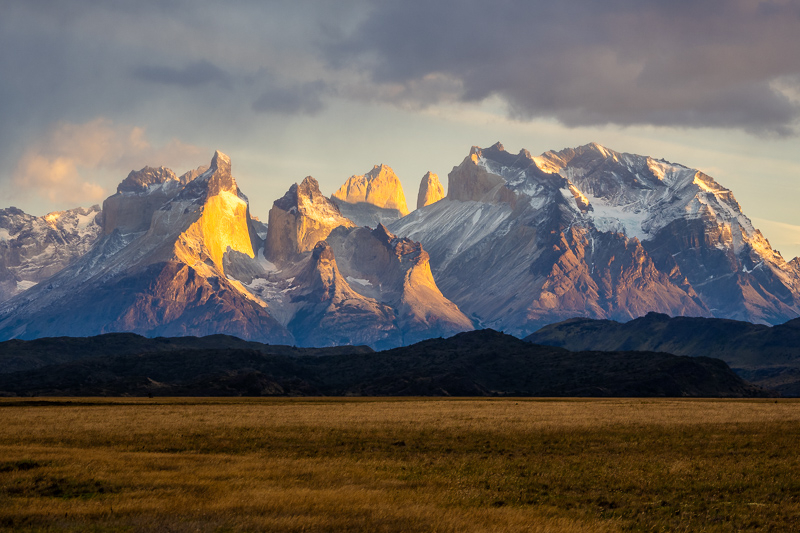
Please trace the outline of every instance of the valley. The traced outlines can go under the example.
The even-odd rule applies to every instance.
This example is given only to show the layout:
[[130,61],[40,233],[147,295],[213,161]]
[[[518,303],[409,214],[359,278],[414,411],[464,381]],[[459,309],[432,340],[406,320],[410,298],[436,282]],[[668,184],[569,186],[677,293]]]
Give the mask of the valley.
[[0,530],[81,531],[156,530],[187,531],[375,531],[398,532],[572,531],[595,532],[668,530],[715,531],[788,531],[798,529],[797,455],[795,451],[800,413],[794,400],[679,400],[671,399],[541,400],[513,399],[140,399],[0,399]]

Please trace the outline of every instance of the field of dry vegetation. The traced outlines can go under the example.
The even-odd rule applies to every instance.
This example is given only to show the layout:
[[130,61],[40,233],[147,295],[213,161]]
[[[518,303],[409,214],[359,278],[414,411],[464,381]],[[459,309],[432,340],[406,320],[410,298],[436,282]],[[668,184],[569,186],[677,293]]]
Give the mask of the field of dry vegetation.
[[304,399],[80,399],[0,400],[0,531],[374,531],[378,532],[553,531],[681,531],[800,530],[800,403],[786,400],[664,400]]

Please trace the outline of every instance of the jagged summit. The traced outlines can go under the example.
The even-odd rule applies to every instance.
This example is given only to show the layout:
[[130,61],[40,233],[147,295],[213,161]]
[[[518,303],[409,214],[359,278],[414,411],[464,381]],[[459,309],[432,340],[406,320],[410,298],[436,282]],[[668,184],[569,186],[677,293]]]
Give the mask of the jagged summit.
[[231,160],[229,156],[218,150],[217,150],[212,158],[211,167],[215,168],[223,172],[230,174],[231,170]]
[[389,166],[382,164],[374,166],[372,170],[364,175],[353,175],[331,197],[351,204],[366,203],[382,208],[398,210],[403,216],[409,213],[401,182]]
[[123,193],[128,192],[137,193],[146,192],[151,185],[160,185],[168,181],[173,181],[178,182],[178,178],[172,170],[162,166],[158,168],[146,166],[138,171],[131,171],[128,175],[117,187],[117,193]]
[[299,184],[293,184],[284,196],[274,202],[269,214],[266,243],[266,257],[273,261],[295,260],[298,255],[312,250],[319,241],[324,240],[333,229],[340,226],[353,227],[354,223],[342,215],[338,207],[321,193],[318,182],[309,175]]
[[198,197],[218,195],[221,192],[230,192],[240,196],[243,200],[247,201],[246,197],[240,192],[231,171],[231,161],[229,157],[220,151],[216,151],[207,170],[193,180],[189,182],[185,188],[180,192],[180,197],[187,198],[194,196]]
[[498,142],[488,148],[472,147],[469,154],[461,164],[448,174],[448,189],[447,198],[460,201],[476,201],[494,203],[506,203],[515,206],[519,196],[540,197],[545,190],[552,192],[563,187],[566,182],[562,177],[545,172],[537,165],[527,150],[520,150],[519,154],[513,154],[506,151],[502,144]]
[[41,217],[30,215],[15,207],[0,210],[0,303],[33,287],[66,267],[83,255],[94,245],[101,233],[102,216],[100,206],[96,205],[89,208],[79,208],[49,213]]
[[445,197],[444,190],[440,182],[437,174],[428,171],[423,177],[420,184],[417,202],[417,209],[427,206],[439,201]]
[[[289,190],[279,199],[274,202],[275,205],[286,211],[292,208],[299,209],[309,205],[317,204],[318,205],[326,205],[328,204],[324,201],[328,199],[321,194],[318,181],[311,176],[306,176],[300,184],[296,183],[290,186]],[[338,212],[334,205],[334,210]]]

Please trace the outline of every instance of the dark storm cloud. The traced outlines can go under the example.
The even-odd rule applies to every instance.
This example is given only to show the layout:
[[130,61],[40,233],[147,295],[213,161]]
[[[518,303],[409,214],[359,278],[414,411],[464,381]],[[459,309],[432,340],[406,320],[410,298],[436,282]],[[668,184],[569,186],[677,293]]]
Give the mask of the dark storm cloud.
[[336,68],[357,68],[369,73],[373,83],[411,85],[433,75],[448,77],[462,84],[461,100],[478,101],[495,94],[507,100],[511,114],[519,118],[554,117],[567,125],[644,124],[673,126],[739,128],[753,132],[792,133],[800,116],[796,79],[800,69],[800,0],[758,2],[745,0],[669,1],[648,0],[570,1],[501,0],[489,3],[477,0],[408,0],[404,2],[376,1],[365,22],[345,37],[332,31],[323,48],[330,65]]
[[190,64],[182,68],[146,65],[135,68],[133,74],[135,78],[145,81],[167,85],[175,85],[185,87],[194,87],[212,83],[216,83],[224,87],[231,87],[231,76],[220,68],[206,60],[201,60]]

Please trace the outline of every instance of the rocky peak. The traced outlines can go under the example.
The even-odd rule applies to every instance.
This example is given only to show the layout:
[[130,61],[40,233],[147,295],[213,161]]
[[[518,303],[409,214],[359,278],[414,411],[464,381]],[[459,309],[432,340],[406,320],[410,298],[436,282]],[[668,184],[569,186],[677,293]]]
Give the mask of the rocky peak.
[[146,166],[138,171],[131,171],[125,179],[117,186],[117,193],[131,192],[136,193],[146,192],[151,185],[158,185],[172,180],[177,181],[178,179],[174,172],[170,169],[162,166],[158,168]]
[[423,176],[420,185],[417,202],[417,209],[427,206],[439,201],[445,197],[444,190],[439,180],[438,175],[429,171]]
[[401,182],[394,172],[389,166],[383,164],[374,166],[372,170],[364,175],[352,175],[331,197],[349,203],[368,203],[382,208],[399,210],[403,216],[409,213]]
[[312,250],[319,241],[323,241],[338,226],[353,227],[354,223],[342,215],[338,207],[330,200],[321,194],[317,180],[308,175],[300,184],[293,184],[283,197],[275,201],[268,217],[266,251],[271,260],[282,260],[294,258],[297,254],[301,254]]
[[296,334],[304,345],[321,346],[369,343],[375,345],[386,343],[393,345],[401,344],[401,333],[394,323],[395,315],[393,309],[369,297],[363,296],[354,290],[339,270],[331,246],[325,241],[320,241],[314,246],[310,260],[292,282],[292,289],[289,293],[291,304],[296,310],[287,327]]
[[329,244],[325,241],[319,241],[315,246],[312,253],[312,261],[315,263],[326,262],[330,262],[335,260],[333,251]]
[[222,172],[226,172],[230,175],[231,169],[231,161],[230,157],[218,150],[217,150],[212,158],[211,167],[216,169]]
[[181,231],[173,247],[175,256],[181,261],[195,268],[202,276],[213,277],[224,273],[226,253],[237,252],[254,259],[257,240],[250,219],[247,198],[240,192],[232,175],[230,158],[217,150],[208,170],[185,186],[177,196],[168,199],[154,215],[150,230],[151,234],[170,235],[177,229]]
[[208,183],[208,195],[213,196],[218,194],[223,191],[233,192],[238,195],[238,188],[234,179],[231,173],[231,161],[229,157],[220,151],[216,151],[212,159],[210,167],[200,178]]
[[311,260],[302,272],[295,279],[294,285],[302,291],[303,295],[296,295],[299,300],[327,301],[336,297],[337,293],[351,292],[346,282],[338,270],[333,251],[326,241],[320,241],[313,247]]
[[315,220],[322,221],[328,219],[338,220],[342,225],[347,225],[347,221],[341,214],[337,206],[321,193],[318,181],[311,176],[307,176],[300,184],[293,184],[284,196],[274,202],[273,206],[284,211],[294,214],[296,213]]
[[181,185],[185,185],[198,177],[202,175],[209,169],[209,165],[201,165],[195,169],[187,171],[187,172],[181,175],[178,179]]
[[463,201],[475,201],[489,203],[507,203],[515,207],[520,194],[541,197],[544,190],[550,193],[568,186],[564,177],[544,172],[536,163],[528,151],[523,149],[517,154],[508,153],[499,142],[488,148],[471,147],[470,153],[459,166],[454,168],[448,175],[448,199]]
[[387,229],[383,224],[379,224],[372,232],[372,235],[380,242],[384,244],[396,257],[402,261],[409,261],[415,265],[425,263],[429,261],[429,256],[423,249],[421,244],[408,238],[399,238]]

